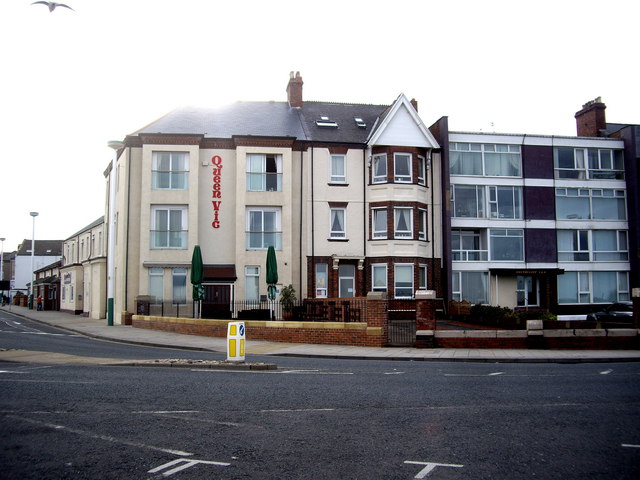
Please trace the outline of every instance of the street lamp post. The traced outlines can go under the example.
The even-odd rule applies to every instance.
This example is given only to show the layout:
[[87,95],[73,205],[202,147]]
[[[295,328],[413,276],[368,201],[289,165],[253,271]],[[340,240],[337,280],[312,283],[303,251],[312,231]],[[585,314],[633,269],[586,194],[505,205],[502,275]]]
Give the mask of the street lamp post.
[[30,286],[29,305],[29,309],[33,309],[33,297],[34,275],[34,261],[35,247],[34,249],[35,243],[35,218],[40,214],[37,212],[30,212],[30,216],[32,216],[32,230],[31,253],[31,263]]
[[108,235],[107,270],[107,326],[114,326],[114,301],[115,279],[115,248],[116,240],[115,236],[116,228],[116,217],[115,213],[116,201],[115,197],[116,193],[116,174],[118,150],[123,147],[123,142],[117,141],[109,141],[108,146],[113,149],[113,154],[109,179],[109,202]]

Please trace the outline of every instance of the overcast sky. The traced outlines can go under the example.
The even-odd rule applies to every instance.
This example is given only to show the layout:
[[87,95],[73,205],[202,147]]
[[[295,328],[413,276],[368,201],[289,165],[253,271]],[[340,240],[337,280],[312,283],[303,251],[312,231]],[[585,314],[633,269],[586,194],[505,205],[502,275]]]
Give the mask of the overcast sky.
[[45,5],[31,5],[32,0],[2,0],[0,19],[0,132],[3,150],[0,190],[0,237],[5,237],[4,252],[10,252],[33,233],[30,211],[38,211],[35,239],[65,239],[104,214],[105,192],[104,171],[112,157],[107,142],[133,132],[175,108],[186,105],[213,105],[238,100],[283,101],[290,70],[300,71],[304,81],[303,99],[342,102],[389,104],[401,93],[418,100],[420,116],[428,126],[446,114],[453,130],[575,135],[575,113],[584,103],[601,95],[610,122],[640,123],[640,99],[638,93],[638,23],[640,4],[637,0],[439,1],[325,0],[321,2],[266,0],[59,0],[75,9],[56,8],[51,14]]

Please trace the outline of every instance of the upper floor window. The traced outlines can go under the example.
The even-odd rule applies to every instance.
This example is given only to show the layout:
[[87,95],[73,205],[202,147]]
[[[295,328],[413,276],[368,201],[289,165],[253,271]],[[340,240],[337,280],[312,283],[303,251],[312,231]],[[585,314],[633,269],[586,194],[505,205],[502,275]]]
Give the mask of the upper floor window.
[[428,237],[427,232],[427,211],[423,209],[418,209],[418,230],[419,234],[418,236],[419,240],[427,241]]
[[480,230],[474,230],[452,229],[451,237],[452,239],[452,257],[453,261],[488,261],[488,251],[486,248],[486,234],[482,235]]
[[152,161],[152,189],[167,189],[182,190],[187,189],[189,164],[188,159],[188,153],[184,152],[153,152]]
[[187,249],[188,219],[188,210],[186,206],[152,206],[151,233],[151,249]]
[[346,239],[346,208],[330,208],[330,238],[335,239]]
[[556,213],[557,219],[568,219],[572,220],[579,219],[620,220],[626,220],[625,190],[602,189],[556,188]]
[[453,217],[462,218],[487,218],[486,212],[488,212],[488,217],[494,219],[523,219],[522,198],[522,187],[516,186],[487,186],[465,185],[452,185],[451,192]]
[[624,230],[557,230],[558,254],[558,261],[628,261],[629,256],[628,247],[628,233]]
[[413,208],[394,208],[394,238],[413,238]]
[[372,210],[373,216],[373,222],[372,220],[373,228],[373,238],[387,238],[387,208],[376,208]]
[[372,164],[373,168],[373,183],[382,183],[387,182],[387,154],[377,154],[373,156]]
[[281,155],[262,154],[247,154],[247,191],[282,191],[282,159]]
[[623,150],[589,148],[555,147],[554,153],[555,179],[624,179]]
[[346,159],[345,155],[331,155],[330,176],[330,183],[346,183]]
[[425,157],[420,155],[417,157],[418,177],[418,184],[421,185],[426,186],[427,184],[426,178],[427,165]]
[[398,183],[412,183],[412,158],[411,154],[403,153],[394,153],[394,181]]
[[253,250],[266,249],[270,246],[274,246],[276,250],[282,250],[281,211],[281,207],[247,207],[246,228],[247,250]]
[[462,143],[460,142],[450,142],[450,175],[498,176],[502,176],[521,177],[521,149],[519,145]]
[[490,229],[491,261],[524,261],[524,237],[522,229]]

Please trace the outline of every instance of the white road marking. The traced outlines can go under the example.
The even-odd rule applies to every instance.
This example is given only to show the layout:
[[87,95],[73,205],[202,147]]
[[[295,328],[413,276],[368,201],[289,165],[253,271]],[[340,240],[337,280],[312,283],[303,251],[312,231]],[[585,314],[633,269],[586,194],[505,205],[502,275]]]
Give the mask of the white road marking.
[[608,370],[601,371],[600,374],[602,375],[606,375],[613,372],[613,370],[611,369],[606,369]]
[[315,369],[317,370],[286,370],[274,372],[274,373],[289,374],[307,374],[328,375],[353,375],[353,372],[328,372],[322,371]]
[[496,372],[488,374],[488,376],[495,376],[502,375],[505,373],[503,372]]
[[168,411],[164,410],[166,411],[134,411],[131,413],[138,414],[167,414],[186,413],[200,413],[200,411],[192,410],[182,410]]
[[16,415],[8,415],[8,417],[34,424],[68,432],[91,438],[129,446],[153,450],[180,456],[191,456],[193,453],[159,447],[131,441],[119,439],[111,436],[102,435],[79,429],[72,428],[62,425],[58,425],[44,422]]
[[407,461],[403,463],[408,464],[422,465],[426,466],[413,478],[420,479],[424,478],[437,467],[442,467],[461,468],[465,465],[449,464],[444,464],[429,462]]
[[621,444],[622,447],[633,448],[640,448],[640,445],[630,444]]
[[317,408],[315,409],[311,408],[309,409],[270,409],[260,410],[260,412],[265,413],[273,412],[277,413],[286,412],[308,412],[331,411],[335,411],[335,409],[333,408]]
[[398,375],[403,374],[406,372],[384,372],[384,375]]
[[158,467],[152,469],[147,472],[150,473],[156,473],[183,462],[183,465],[178,466],[175,468],[166,471],[161,474],[164,476],[169,476],[180,471],[198,464],[205,464],[221,466],[229,466],[229,463],[202,460],[181,458],[169,462]]

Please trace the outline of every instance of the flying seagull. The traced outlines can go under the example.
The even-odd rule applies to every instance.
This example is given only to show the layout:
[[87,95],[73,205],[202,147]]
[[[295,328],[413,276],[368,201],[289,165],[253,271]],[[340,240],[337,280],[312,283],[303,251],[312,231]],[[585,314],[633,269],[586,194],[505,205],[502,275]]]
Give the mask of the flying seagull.
[[72,10],[74,9],[65,4],[53,2],[43,1],[37,1],[32,3],[32,5],[38,4],[42,4],[47,6],[50,12],[54,11],[56,7],[63,7]]

